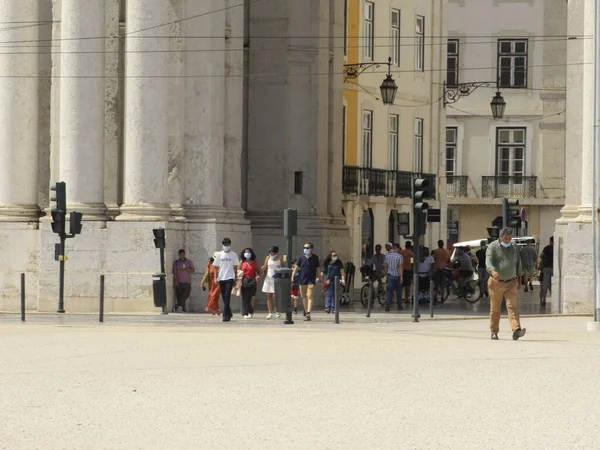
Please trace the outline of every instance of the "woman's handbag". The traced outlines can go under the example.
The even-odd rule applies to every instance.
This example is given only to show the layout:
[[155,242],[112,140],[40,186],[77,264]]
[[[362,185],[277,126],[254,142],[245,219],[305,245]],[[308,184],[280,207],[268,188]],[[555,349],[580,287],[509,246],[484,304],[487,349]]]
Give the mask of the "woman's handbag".
[[252,288],[256,287],[257,283],[255,278],[249,278],[247,277],[242,280],[242,287],[247,288]]

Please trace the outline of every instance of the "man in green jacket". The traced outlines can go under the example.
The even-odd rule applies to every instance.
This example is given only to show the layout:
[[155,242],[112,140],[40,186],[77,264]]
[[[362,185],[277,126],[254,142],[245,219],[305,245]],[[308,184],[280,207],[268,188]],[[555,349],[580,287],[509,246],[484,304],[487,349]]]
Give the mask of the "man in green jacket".
[[511,326],[513,333],[513,340],[517,340],[525,335],[526,330],[521,328],[519,315],[517,307],[517,297],[521,284],[522,269],[519,251],[512,243],[512,229],[505,228],[500,231],[499,240],[492,242],[489,246],[486,253],[486,269],[490,275],[488,282],[490,301],[490,327],[492,340],[498,340],[499,324],[501,313],[501,308],[503,297],[506,301]]

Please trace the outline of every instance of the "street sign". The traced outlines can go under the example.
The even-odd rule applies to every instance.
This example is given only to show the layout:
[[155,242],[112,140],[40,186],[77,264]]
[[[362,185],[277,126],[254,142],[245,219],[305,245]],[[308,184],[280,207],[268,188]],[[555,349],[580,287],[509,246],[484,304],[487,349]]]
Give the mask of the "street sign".
[[431,208],[427,210],[427,222],[430,223],[440,223],[441,221],[441,210],[439,209],[431,209]]

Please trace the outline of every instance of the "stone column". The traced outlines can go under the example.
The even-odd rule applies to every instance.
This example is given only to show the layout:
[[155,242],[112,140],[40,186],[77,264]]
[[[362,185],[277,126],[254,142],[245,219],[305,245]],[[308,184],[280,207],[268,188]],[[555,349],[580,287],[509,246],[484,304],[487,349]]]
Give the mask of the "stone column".
[[[594,93],[595,85],[593,64],[586,64],[583,70],[583,101],[578,105],[582,115],[580,124],[581,130],[581,150],[582,172],[581,181],[582,185],[581,196],[580,214],[585,217],[585,221],[591,221],[593,197],[593,162],[594,140]],[[595,10],[594,1],[588,0],[585,3],[584,25],[583,30],[586,36],[593,36],[595,32]],[[580,47],[582,51],[582,58],[584,63],[593,62],[595,58],[594,44],[594,40],[590,38],[580,41]]]
[[[39,97],[38,62],[39,56],[35,51],[23,50],[16,47],[11,47],[4,50],[12,54],[4,54],[0,58],[0,221],[25,221],[36,220],[38,216],[38,112]],[[2,0],[0,4],[0,16],[4,22],[39,22],[39,6],[37,0]],[[36,41],[39,37],[39,26],[8,26],[2,33],[2,39],[6,41]]]
[[[128,0],[127,5],[126,55],[125,146],[124,202],[119,219],[135,218],[139,220],[147,219],[168,218],[170,214],[168,203],[168,152],[169,138],[168,115],[168,80],[165,76],[169,74],[169,55],[166,51],[170,48],[169,32],[171,26],[157,26],[169,21],[168,1],[160,0]],[[150,27],[157,27],[143,31]]]
[[[567,313],[586,313],[593,311],[593,253],[592,230],[592,200],[593,186],[592,181],[593,133],[594,65],[588,64],[595,57],[592,39],[568,40],[567,49],[567,112],[565,189],[566,205],[561,211],[562,216],[556,223],[555,236],[552,311]],[[568,5],[568,35],[594,35],[594,0],[571,0]]]
[[106,209],[104,201],[105,84],[104,80],[105,66],[105,39],[83,39],[88,37],[105,36],[105,0],[62,0],[61,28],[61,73],[60,112],[60,157],[59,170],[61,181],[66,182],[69,208],[83,213],[85,220],[106,219]]

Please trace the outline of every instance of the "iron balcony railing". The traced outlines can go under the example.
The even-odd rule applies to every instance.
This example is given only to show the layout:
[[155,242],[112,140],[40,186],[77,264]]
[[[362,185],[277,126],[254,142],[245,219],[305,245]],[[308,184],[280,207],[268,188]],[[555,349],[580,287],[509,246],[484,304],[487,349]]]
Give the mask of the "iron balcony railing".
[[466,197],[468,196],[468,176],[446,176],[446,189],[447,197],[455,198]]
[[537,195],[537,176],[482,176],[482,197],[487,198],[535,198]]
[[415,178],[424,178],[429,180],[433,193],[433,197],[435,200],[436,180],[436,176],[432,174],[428,174],[380,169],[368,168],[363,168],[355,166],[343,166],[343,193],[348,194],[409,198],[411,197],[412,180]]

